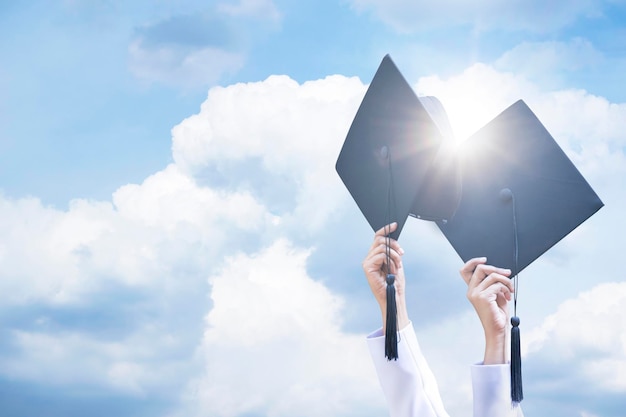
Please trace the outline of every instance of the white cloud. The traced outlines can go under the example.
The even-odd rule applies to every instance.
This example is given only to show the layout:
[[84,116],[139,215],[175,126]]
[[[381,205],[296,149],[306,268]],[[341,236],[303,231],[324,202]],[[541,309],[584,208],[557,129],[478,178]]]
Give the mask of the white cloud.
[[488,65],[479,63],[473,65],[466,69],[460,74],[443,79],[437,76],[422,77],[414,88],[421,95],[434,95],[441,101],[448,115],[453,130],[457,139],[461,140],[465,139],[487,123],[510,105],[521,98],[532,97],[540,93],[535,86],[522,77],[510,72],[501,72]]
[[308,277],[306,270],[308,252],[294,248],[286,241],[280,240],[261,252],[250,256],[242,254],[230,258],[224,269],[210,279],[214,306],[207,316],[207,325],[202,346],[198,352],[204,363],[204,377],[190,384],[185,415],[233,416],[258,413],[273,416],[292,416],[362,415],[363,411],[381,407],[380,393],[368,356],[364,335],[352,335],[341,332],[342,301],[321,284]]
[[[207,180],[214,185],[223,183],[236,189],[241,188],[251,191],[266,207],[272,207],[278,199],[286,202],[280,213],[285,213],[283,227],[307,231],[320,228],[331,213],[335,214],[338,204],[345,201],[345,192],[334,170],[335,161],[365,88],[358,79],[333,76],[300,85],[286,76],[272,76],[262,82],[232,85],[225,88],[212,88],[198,115],[191,116],[173,129],[173,154],[175,162],[184,171],[197,178]],[[319,199],[321,189],[325,198]]]
[[[321,80],[307,82],[301,85],[286,76],[271,76],[266,81],[212,88],[199,113],[187,119],[173,129],[173,155],[177,164],[192,169],[211,164],[219,164],[221,160],[261,157],[267,170],[280,171],[296,171],[300,166],[309,169],[318,165],[321,159],[336,154],[347,132],[347,128],[365,91],[364,86],[355,78],[347,78],[340,76],[331,76]],[[243,117],[247,123],[241,123]]]
[[[135,395],[150,395],[181,384],[189,375],[191,359],[183,356],[192,352],[200,327],[195,325],[205,310],[204,297],[209,289],[216,305],[224,306],[217,283],[207,287],[206,276],[220,267],[227,253],[255,250],[258,244],[303,228],[299,222],[317,231],[342,198],[332,195],[344,192],[333,171],[334,160],[364,88],[358,80],[336,77],[300,85],[283,77],[273,77],[267,82],[213,90],[200,115],[190,118],[174,130],[175,163],[145,179],[142,183],[122,186],[112,195],[112,202],[72,201],[67,212],[43,206],[37,199],[0,200],[2,240],[0,251],[2,262],[3,306],[27,305],[45,312],[31,318],[26,328],[15,328],[10,334],[15,353],[6,357],[4,372],[12,378],[64,386],[95,386]],[[298,400],[271,403],[279,414],[325,398],[322,403],[333,410],[353,411],[355,401],[371,404],[369,390],[378,388],[365,360],[363,335],[346,335],[341,332],[337,297],[307,277],[301,277],[307,253],[284,249],[284,256],[295,254],[297,279],[283,286],[299,296],[290,309],[300,311],[297,316],[286,315],[285,304],[273,319],[282,319],[282,325],[268,328],[280,330],[292,318],[291,335],[278,334],[293,348],[292,370],[286,367],[281,387],[292,392]],[[281,217],[267,213],[268,200],[258,200],[245,182],[250,174],[237,175],[229,188],[198,183],[197,175],[204,167],[239,159],[262,158],[261,170],[251,173],[270,188],[274,177],[278,174],[295,178],[293,194],[277,195],[280,200],[292,201]],[[123,321],[114,325],[116,335],[112,340],[96,326],[76,326],[57,316],[57,308],[81,314],[84,310]],[[193,127],[201,140],[210,140],[205,157],[195,160]],[[219,135],[214,138],[193,122],[207,116]],[[261,305],[273,307],[263,289],[272,282],[265,279],[255,292]],[[249,360],[249,347],[238,339],[228,349]],[[298,364],[318,354],[319,364],[311,369],[296,369]],[[268,359],[274,349],[271,339],[263,349]],[[351,388],[362,375],[364,392]],[[294,339],[295,335],[305,336],[311,348]],[[327,199],[319,200],[319,189],[325,189]],[[288,301],[277,287],[281,305]],[[215,101],[210,99],[220,92],[227,94]],[[301,375],[313,378],[305,382],[298,382]],[[346,354],[338,356],[334,349],[345,349]],[[216,317],[220,310],[216,308],[209,317]],[[255,304],[246,303],[242,308],[251,309]],[[251,294],[244,286],[240,294]],[[226,405],[233,399],[223,396]],[[49,345],[51,355],[43,353]],[[233,98],[235,107],[227,106]]]
[[73,200],[66,212],[42,206],[37,199],[0,200],[1,223],[5,242],[0,247],[0,257],[4,264],[1,296],[5,305],[34,302],[59,303],[82,303],[109,282],[149,288],[164,282],[175,281],[169,271],[174,265],[189,262],[206,267],[205,261],[195,257],[201,250],[209,259],[219,255],[234,232],[259,232],[277,221],[251,196],[244,192],[217,191],[197,186],[192,179],[181,174],[174,164],[147,178],[143,184],[122,186],[113,196],[113,203]]
[[626,283],[622,282],[602,284],[580,294],[577,298],[568,300],[562,303],[554,314],[548,316],[540,327],[528,333],[524,340],[526,355],[529,360],[540,360],[562,369],[575,368],[589,381],[593,381],[594,387],[611,391],[626,392],[626,323],[621,317],[626,308]]
[[89,283],[82,282],[82,270],[78,264],[77,251],[89,245],[110,227],[109,221],[113,213],[111,205],[107,203],[97,203],[91,204],[81,201],[73,201],[67,213],[42,206],[39,200],[32,198],[21,199],[15,201],[1,198],[0,203],[0,221],[3,238],[0,244],[0,259],[3,264],[0,297],[5,305],[26,304],[44,299],[50,302],[64,302],[78,297]]
[[268,218],[263,206],[248,194],[236,191],[232,192],[218,191],[198,186],[193,179],[181,173],[176,165],[169,165],[167,168],[147,178],[141,185],[131,184],[119,188],[113,195],[113,201],[121,217],[140,224],[165,230],[173,230],[181,224],[189,224],[207,236],[215,232],[226,223],[241,230],[258,230],[272,218]]
[[[77,384],[107,387],[137,395],[143,394],[142,386],[151,380],[150,372],[124,356],[133,356],[128,345],[118,342],[101,342],[90,340],[79,334],[69,334],[65,335],[17,331],[13,335],[16,346],[20,351],[20,357],[1,360],[3,373],[9,376],[56,385]],[[74,358],[81,358],[78,364]]]
[[190,358],[201,329],[202,315],[206,309],[207,276],[211,268],[218,268],[222,257],[244,233],[257,233],[275,220],[253,198],[242,192],[215,191],[197,186],[192,179],[181,174],[174,164],[146,179],[143,184],[122,186],[113,196],[113,203],[73,200],[66,212],[43,206],[37,199],[0,199],[0,228],[3,238],[0,246],[2,310],[6,312],[15,310],[24,317],[5,326],[12,352],[3,356],[0,366],[4,375],[15,379],[62,386],[96,387],[132,395],[148,395],[168,391],[171,398],[190,374]]

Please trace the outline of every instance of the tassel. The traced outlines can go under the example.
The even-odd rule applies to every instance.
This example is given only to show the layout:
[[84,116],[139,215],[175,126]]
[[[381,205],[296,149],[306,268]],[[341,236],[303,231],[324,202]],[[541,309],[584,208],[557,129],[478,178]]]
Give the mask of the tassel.
[[519,317],[515,316],[511,318],[512,329],[511,332],[511,397],[513,402],[521,402],[523,399],[522,378],[521,361],[520,334],[519,326],[520,322]]
[[387,285],[386,293],[387,299],[386,321],[385,344],[385,355],[388,360],[397,360],[398,356],[397,337],[397,311],[394,281],[395,283],[395,275],[391,274],[388,274],[386,279]]

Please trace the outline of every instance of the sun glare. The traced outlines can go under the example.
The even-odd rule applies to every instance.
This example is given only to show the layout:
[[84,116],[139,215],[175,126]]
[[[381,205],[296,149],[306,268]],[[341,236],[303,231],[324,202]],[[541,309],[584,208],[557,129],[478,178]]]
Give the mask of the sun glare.
[[497,115],[490,106],[472,99],[458,99],[454,100],[447,100],[444,104],[457,147],[459,146]]

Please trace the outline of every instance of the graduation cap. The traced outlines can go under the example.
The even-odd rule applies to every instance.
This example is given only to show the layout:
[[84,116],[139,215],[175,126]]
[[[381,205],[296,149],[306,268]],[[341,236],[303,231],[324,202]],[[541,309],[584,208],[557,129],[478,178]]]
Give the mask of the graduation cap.
[[[475,257],[486,256],[490,264],[512,270],[516,291],[520,272],[600,209],[603,203],[574,165],[535,115],[523,101],[519,100],[465,141],[458,156],[462,167],[462,196],[454,217],[445,222],[436,222],[444,235],[465,262]],[[514,313],[512,318],[511,351],[512,399],[518,402],[523,399],[519,334],[519,319],[516,314],[517,295],[514,291]]]
[[409,215],[430,220],[444,220],[452,217],[459,201],[460,171],[453,152],[448,152],[451,136],[446,114],[438,100],[432,96],[419,99],[389,56],[385,55],[363,99],[350,128],[336,164],[336,170],[372,228],[377,230],[394,221],[398,223],[398,228],[390,235],[394,240],[398,238]]
[[[387,55],[377,71],[351,126],[337,162],[336,170],[374,231],[395,220],[399,226],[390,237],[397,239],[408,215],[434,221],[464,262],[475,257],[486,256],[491,265],[511,269],[516,288],[518,274],[602,207],[603,203],[538,119],[523,101],[516,102],[464,142],[457,153],[449,151],[445,112],[436,99],[418,99]],[[519,322],[515,310],[512,319],[512,353],[511,357],[512,399],[517,402],[522,400]],[[394,313],[393,281],[390,277],[387,290],[387,324]],[[388,345],[396,341],[388,326],[386,333],[386,356],[394,359],[393,347]],[[514,295],[514,311],[517,304],[517,291]]]
[[[460,197],[460,171],[454,153],[448,151],[451,138],[447,117],[439,101],[434,98],[419,99],[388,55],[383,59],[363,99],[350,128],[336,164],[336,170],[372,228],[376,230],[395,221],[398,225],[396,230],[387,237],[397,239],[409,215],[430,220],[445,220],[451,218],[455,211]],[[394,275],[388,272],[387,283],[386,358],[397,359],[397,344]]]

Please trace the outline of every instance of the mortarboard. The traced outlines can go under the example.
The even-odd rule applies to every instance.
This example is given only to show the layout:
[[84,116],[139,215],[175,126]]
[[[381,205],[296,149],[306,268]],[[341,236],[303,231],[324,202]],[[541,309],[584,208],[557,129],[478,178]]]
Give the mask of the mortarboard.
[[458,154],[458,160],[462,167],[462,196],[454,217],[445,222],[437,222],[441,230],[462,259],[466,261],[474,257],[487,256],[490,264],[509,269],[516,275],[602,207],[603,203],[577,169],[538,119],[523,101],[519,100],[508,108],[464,142]]
[[[458,155],[462,171],[462,193],[458,208],[451,220],[437,222],[438,226],[464,262],[472,258],[485,256],[491,265],[509,269],[517,287],[520,272],[601,208],[603,203],[571,161],[535,115],[523,101],[519,100],[504,111],[464,142]],[[521,365],[519,335],[519,319],[516,314],[517,294],[515,290],[511,340],[512,398],[519,403],[523,398],[521,379]]]
[[[397,239],[409,215],[430,220],[445,220],[453,215],[459,200],[460,172],[451,152],[446,152],[450,131],[445,112],[436,98],[419,99],[388,55],[383,59],[363,99],[349,130],[336,164],[336,170],[371,227],[375,230],[393,222],[399,224],[389,238]],[[397,345],[394,275],[387,273],[387,285],[386,356],[390,359],[397,359]]]
[[[337,171],[370,225],[376,230],[393,221],[398,222],[398,229],[389,237],[397,239],[408,215],[434,221],[463,260],[485,255],[491,265],[511,269],[516,288],[519,272],[539,257],[601,208],[603,203],[542,124],[523,101],[516,102],[464,142],[458,152],[450,152],[447,145],[447,118],[441,104],[434,98],[418,98],[387,55],[379,67],[350,128],[337,162]],[[512,399],[518,402],[522,399],[518,317],[512,317]],[[386,333],[386,354],[389,359],[394,358],[392,346],[394,339],[388,326]],[[393,282],[392,277],[388,282],[387,323],[395,310],[391,309]],[[515,291],[514,310],[518,295]]]
[[336,164],[336,170],[373,230],[377,230],[394,221],[398,223],[398,227],[390,236],[397,240],[409,215],[430,220],[445,220],[453,215],[459,200],[459,170],[453,154],[445,151],[449,144],[449,134],[445,134],[449,129],[445,112],[437,99],[433,97],[418,98],[388,55],[383,59],[363,99],[349,130]]

